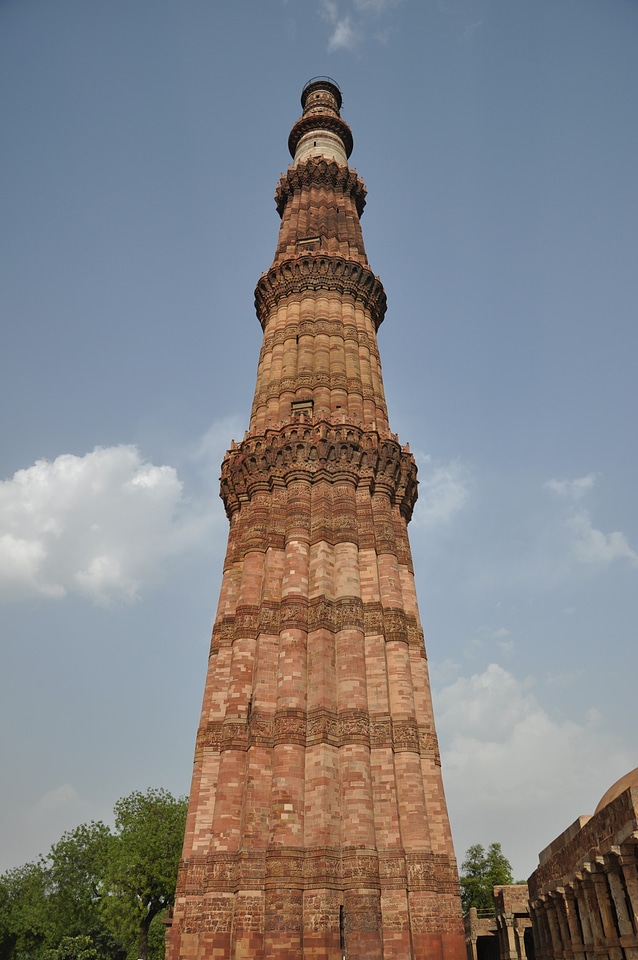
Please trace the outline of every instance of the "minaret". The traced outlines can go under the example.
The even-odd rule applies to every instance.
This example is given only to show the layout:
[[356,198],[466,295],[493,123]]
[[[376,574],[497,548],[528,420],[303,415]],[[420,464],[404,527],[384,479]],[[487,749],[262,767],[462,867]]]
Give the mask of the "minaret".
[[340,115],[341,93],[332,79],[320,77],[308,82],[301,95],[303,113],[288,137],[293,164],[277,185],[275,200],[282,221],[273,265],[257,284],[254,304],[264,333],[249,427],[241,443],[233,443],[222,464],[221,493],[231,526],[198,734],[186,835],[169,946],[169,960],[465,960],[457,871],[443,789],[423,636],[419,618],[407,528],[417,496],[416,465],[389,427],[376,334],[387,308],[383,286],[368,266],[360,224],[367,189],[348,162],[353,144],[351,131]]

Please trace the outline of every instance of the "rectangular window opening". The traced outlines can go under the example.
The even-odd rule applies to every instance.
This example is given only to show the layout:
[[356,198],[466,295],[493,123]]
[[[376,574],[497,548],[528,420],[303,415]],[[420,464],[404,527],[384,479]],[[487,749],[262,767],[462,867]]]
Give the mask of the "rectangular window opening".
[[312,419],[314,403],[312,399],[304,400],[293,401],[291,405],[291,412],[294,419],[298,419],[302,416]]

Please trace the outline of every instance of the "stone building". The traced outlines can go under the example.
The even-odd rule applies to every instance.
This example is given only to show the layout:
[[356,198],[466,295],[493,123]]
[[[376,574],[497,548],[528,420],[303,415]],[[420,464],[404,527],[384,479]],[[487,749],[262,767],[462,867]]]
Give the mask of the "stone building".
[[495,909],[495,914],[500,960],[535,960],[535,953],[533,943],[531,919],[529,915],[528,888],[527,884],[514,884],[494,887]]
[[467,956],[467,960],[534,960],[535,956],[532,937],[532,932],[528,906],[528,888],[526,884],[494,886],[494,911],[486,915],[478,912],[473,906],[464,917]]
[[274,262],[257,284],[255,302],[263,337],[250,423],[241,443],[233,443],[222,464],[221,493],[231,526],[196,747],[186,834],[169,943],[169,960],[411,960],[465,960],[458,877],[443,789],[422,629],[420,624],[407,528],[417,496],[416,466],[410,452],[389,429],[376,334],[387,310],[384,289],[368,264],[360,224],[367,189],[348,163],[354,140],[340,113],[342,94],[330,78],[315,78],[302,91],[303,116],[293,126],[288,143],[293,162],[278,184],[275,199],[281,223]]
[[593,960],[601,957],[610,960],[638,960],[638,767],[613,785],[601,800],[593,815],[580,817],[539,855],[539,866],[528,880],[531,912],[537,960]]

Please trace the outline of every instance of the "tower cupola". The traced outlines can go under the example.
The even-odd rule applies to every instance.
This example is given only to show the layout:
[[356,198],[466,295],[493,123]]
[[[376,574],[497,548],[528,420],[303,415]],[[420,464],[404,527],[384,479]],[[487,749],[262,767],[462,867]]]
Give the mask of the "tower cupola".
[[340,116],[342,100],[341,92],[336,82],[327,77],[315,77],[304,86],[301,97],[303,116],[294,124],[289,137],[288,146],[295,165],[309,157],[322,157],[335,160],[340,164],[346,164],[353,148],[353,138],[350,128]]

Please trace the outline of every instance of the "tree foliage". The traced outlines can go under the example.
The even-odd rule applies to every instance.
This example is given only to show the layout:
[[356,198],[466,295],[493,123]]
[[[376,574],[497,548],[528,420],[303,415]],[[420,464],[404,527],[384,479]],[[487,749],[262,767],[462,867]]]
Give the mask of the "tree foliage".
[[112,839],[105,875],[109,896],[103,900],[103,914],[110,922],[111,927],[126,931],[127,939],[137,938],[138,957],[147,960],[149,928],[155,917],[174,903],[174,895],[185,824],[185,801],[174,798],[164,790],[150,790],[145,794],[136,792],[118,802],[115,807],[116,833]]
[[475,907],[480,911],[494,911],[493,887],[499,885],[508,885],[513,883],[512,865],[502,852],[500,843],[493,842],[486,849],[480,844],[471,845],[466,852],[461,868],[460,880],[463,912],[466,913],[471,907]]
[[82,825],[62,836],[45,857],[0,875],[0,960],[124,960],[128,959],[163,960],[163,937],[162,912],[173,903],[177,870],[185,826],[186,798],[175,798],[163,790],[149,790],[145,793],[136,792],[117,802],[115,809],[115,830],[100,822]]

